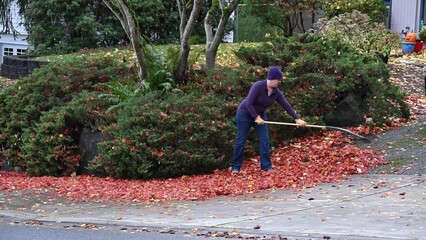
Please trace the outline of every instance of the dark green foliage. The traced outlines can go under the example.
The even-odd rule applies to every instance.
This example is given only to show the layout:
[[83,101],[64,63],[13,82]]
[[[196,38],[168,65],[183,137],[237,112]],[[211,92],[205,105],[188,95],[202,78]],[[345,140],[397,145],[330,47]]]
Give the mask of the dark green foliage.
[[147,45],[143,49],[145,54],[147,67],[146,71],[148,72],[146,79],[143,80],[143,87],[145,91],[167,91],[174,87],[175,85],[173,73],[174,64],[177,59],[179,50],[171,46],[167,48],[167,53],[164,55],[151,46]]
[[36,54],[48,54],[50,53],[63,54],[77,51],[83,48],[95,48],[104,44],[116,44],[126,36],[121,28],[118,21],[110,16],[109,11],[100,1],[89,1],[81,0],[63,1],[53,0],[51,1],[31,1],[25,12],[26,25],[30,34],[29,40],[34,46]]
[[[290,60],[288,56],[285,52],[286,47],[288,39],[284,38],[273,38],[273,41],[269,41],[258,46],[254,47],[251,46],[247,47],[243,46],[235,52],[236,56],[247,63],[252,65],[266,67],[275,65],[278,60],[281,66],[288,64]],[[287,44],[293,44],[292,42]]]
[[[334,108],[347,97],[353,95],[358,102],[364,115],[371,115],[377,124],[387,123],[387,119],[394,116],[408,117],[409,113],[408,106],[403,101],[404,95],[388,81],[390,74],[385,64],[374,56],[358,53],[349,45],[337,40],[331,40],[315,35],[304,34],[285,39],[276,39],[258,48],[243,48],[237,55],[250,63],[265,66],[277,65],[285,69],[287,77],[280,88],[286,93],[288,99],[300,114],[319,123],[330,121],[334,118],[333,114]],[[276,115],[283,111],[271,111],[270,119],[283,119],[284,116]]]
[[135,17],[138,24],[141,30],[142,35],[146,37],[149,41],[154,42],[160,44],[175,43],[179,42],[179,24],[180,19],[177,7],[176,2],[172,0],[145,0],[143,1],[133,0],[129,2],[132,10],[136,13]]
[[265,41],[266,39],[265,35],[274,32],[274,26],[268,25],[264,15],[259,16],[255,13],[264,14],[269,11],[267,10],[271,10],[271,12],[275,12],[276,6],[270,6],[266,7],[261,11],[259,11],[258,6],[245,5],[241,6],[238,6],[237,10],[238,12],[236,24],[238,25],[235,31],[234,42],[256,42]]
[[[29,33],[29,40],[34,46],[36,54],[63,54],[77,51],[84,48],[88,48],[107,47],[129,42],[125,33],[119,21],[101,0],[85,1],[87,0],[73,0],[65,1],[53,0],[49,1],[41,0],[33,0],[28,3],[28,1],[17,1],[22,12],[25,12],[25,25]],[[136,17],[137,23],[141,30],[142,37],[147,41],[160,44],[171,43],[175,44],[179,42],[179,22],[180,20],[176,3],[174,0],[167,0],[163,1],[157,0],[131,0],[129,3]],[[199,29],[203,30],[201,24]]]
[[[25,167],[26,164],[20,156],[21,150],[24,146],[22,140],[22,134],[32,128],[37,124],[41,124],[38,128],[51,128],[42,124],[48,124],[40,122],[42,116],[53,108],[63,106],[73,100],[77,93],[85,90],[90,91],[102,90],[101,86],[96,88],[96,84],[110,81],[119,76],[128,75],[128,68],[122,64],[110,58],[87,58],[82,56],[65,63],[48,64],[38,69],[32,74],[20,80],[13,86],[0,93],[0,110],[2,113],[0,116],[0,131],[1,133],[0,144],[6,148],[10,159],[15,165],[19,165]],[[47,119],[51,120],[51,118],[46,117],[42,119]]]
[[426,40],[426,29],[422,29],[418,34],[418,36],[419,40],[425,42]]
[[108,106],[108,102],[99,100],[97,92],[83,92],[76,95],[70,103],[61,107],[56,107],[42,114],[40,121],[32,126],[25,129],[22,138],[22,145],[20,157],[25,164],[25,169],[28,174],[38,176],[46,175],[55,176],[66,176],[76,171],[80,161],[80,152],[78,146],[79,136],[83,127],[100,130],[106,122],[105,110]]
[[195,92],[188,94],[180,92],[166,94],[152,94],[142,95],[129,99],[118,114],[118,121],[107,128],[106,132],[112,136],[114,140],[98,144],[100,155],[91,167],[100,172],[111,176],[124,178],[143,179],[158,177],[163,178],[211,172],[215,169],[224,168],[230,161],[233,146],[234,126],[232,120],[227,117],[223,110],[226,104],[224,100],[212,94],[205,94]]
[[207,75],[203,80],[200,87],[203,91],[208,92],[213,92],[224,97],[228,102],[239,101],[246,96],[251,86],[255,81],[266,78],[267,69],[257,66],[249,66],[249,65],[244,68],[239,69],[229,68],[223,68],[209,71]]
[[42,115],[39,123],[35,123],[32,127],[26,128],[24,134],[22,136],[22,142],[19,156],[22,162],[21,166],[23,166],[26,172],[30,175],[41,176],[45,175],[56,176],[68,175],[72,173],[79,162],[79,155],[77,152],[77,147],[74,142],[73,136],[75,133],[74,128],[68,129],[64,126],[69,123],[65,112],[61,112],[56,109],[54,109]]
[[296,1],[292,0],[282,0],[278,1],[274,0],[247,0],[245,5],[238,7],[237,22],[238,26],[236,34],[239,42],[246,41],[266,41],[268,35],[275,34],[279,35],[290,36],[296,33],[305,33],[311,28],[312,17],[318,13],[318,5],[320,0],[300,0]]

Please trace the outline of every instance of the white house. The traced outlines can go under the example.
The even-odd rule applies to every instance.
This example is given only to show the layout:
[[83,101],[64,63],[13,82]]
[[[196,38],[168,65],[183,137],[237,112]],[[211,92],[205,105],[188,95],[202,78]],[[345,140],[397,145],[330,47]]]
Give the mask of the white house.
[[425,23],[426,4],[426,0],[388,0],[385,1],[390,8],[390,19],[389,26],[391,30],[397,33],[408,32],[418,33],[421,29],[421,22]]
[[[11,10],[13,25],[18,34],[14,36],[11,34],[0,34],[0,63],[4,62],[3,61],[3,57],[7,55],[25,55],[27,51],[31,46],[27,40],[28,35],[24,27],[20,25],[22,19],[18,12],[19,10],[15,3],[12,3]],[[4,23],[0,22],[1,27]]]

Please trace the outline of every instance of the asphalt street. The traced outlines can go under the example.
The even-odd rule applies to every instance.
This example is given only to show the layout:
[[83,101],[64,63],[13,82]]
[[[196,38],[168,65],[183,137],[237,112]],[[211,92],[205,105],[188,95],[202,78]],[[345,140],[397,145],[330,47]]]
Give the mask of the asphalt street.
[[251,237],[255,236],[284,237],[288,239],[385,239],[426,239],[426,176],[410,175],[365,174],[351,176],[346,181],[324,184],[298,191],[290,190],[268,191],[252,195],[219,197],[203,201],[195,201],[156,203],[100,203],[92,202],[74,203],[58,198],[51,204],[43,204],[45,200],[38,197],[33,199],[29,192],[0,192],[0,215],[7,221],[38,221],[46,223],[91,224],[102,226],[124,226],[129,228],[146,229],[159,232],[172,230],[178,233],[190,233],[194,236],[201,234],[208,236],[207,232],[228,233],[227,237]]

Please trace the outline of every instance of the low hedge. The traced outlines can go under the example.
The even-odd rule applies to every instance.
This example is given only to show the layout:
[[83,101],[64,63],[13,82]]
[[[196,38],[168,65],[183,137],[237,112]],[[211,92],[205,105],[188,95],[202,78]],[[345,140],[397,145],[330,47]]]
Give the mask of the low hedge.
[[176,92],[165,95],[149,94],[133,97],[126,102],[118,113],[118,121],[110,125],[105,132],[111,136],[113,140],[98,144],[100,155],[93,161],[92,168],[99,173],[121,178],[146,179],[155,177],[164,178],[211,172],[215,169],[223,168],[229,165],[232,155],[235,126],[234,121],[226,116],[227,106],[223,99],[212,93],[203,93],[199,91],[194,91],[190,93]]

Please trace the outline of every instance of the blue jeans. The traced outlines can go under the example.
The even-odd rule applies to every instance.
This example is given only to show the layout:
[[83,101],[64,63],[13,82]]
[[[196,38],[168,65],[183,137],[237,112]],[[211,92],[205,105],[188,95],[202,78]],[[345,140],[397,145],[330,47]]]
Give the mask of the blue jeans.
[[[240,170],[242,166],[244,154],[245,145],[250,128],[253,127],[256,131],[258,137],[259,143],[259,148],[261,163],[261,170],[268,170],[272,168],[272,164],[270,158],[269,132],[267,124],[258,125],[250,115],[237,111],[236,117],[237,133],[233,155],[233,158],[231,166],[232,170]],[[265,120],[266,118],[265,113],[261,117]]]

